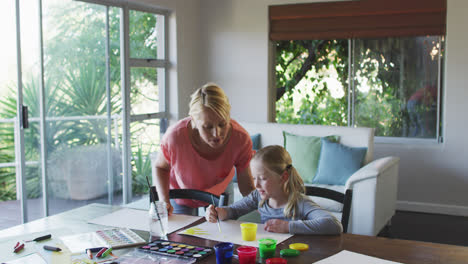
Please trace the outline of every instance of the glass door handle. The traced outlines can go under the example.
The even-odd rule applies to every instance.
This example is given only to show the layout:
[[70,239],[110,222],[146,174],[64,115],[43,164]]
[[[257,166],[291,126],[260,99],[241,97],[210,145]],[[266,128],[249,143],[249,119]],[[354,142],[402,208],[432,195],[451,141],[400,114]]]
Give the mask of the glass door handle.
[[28,107],[24,105],[22,105],[22,125],[24,129],[25,129],[29,128],[28,113]]

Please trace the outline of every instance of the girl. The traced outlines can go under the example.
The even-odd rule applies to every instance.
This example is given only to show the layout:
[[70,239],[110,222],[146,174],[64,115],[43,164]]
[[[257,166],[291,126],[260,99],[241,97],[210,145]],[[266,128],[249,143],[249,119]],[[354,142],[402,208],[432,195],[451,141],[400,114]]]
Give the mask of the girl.
[[336,218],[326,211],[322,209],[304,194],[304,184],[296,169],[292,165],[292,161],[288,152],[283,147],[276,145],[272,145],[261,149],[255,154],[250,163],[251,170],[254,180],[256,189],[247,196],[231,205],[226,207],[220,207],[214,208],[213,204],[207,208],[205,217],[207,221],[215,223],[218,220],[235,219],[245,214],[257,209],[261,216],[261,220],[265,225],[264,229],[269,232],[299,234],[338,234],[342,232],[342,225]]

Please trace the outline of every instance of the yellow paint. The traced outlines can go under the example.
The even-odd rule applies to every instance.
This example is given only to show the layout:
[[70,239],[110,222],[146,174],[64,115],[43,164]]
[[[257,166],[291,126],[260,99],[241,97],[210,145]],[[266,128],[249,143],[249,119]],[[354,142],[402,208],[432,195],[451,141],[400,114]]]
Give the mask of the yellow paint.
[[51,252],[51,264],[66,264],[71,263],[71,253],[66,246],[62,244],[58,244],[57,247],[59,247],[63,250],[62,251],[56,252]]
[[183,234],[196,235],[209,235],[209,233],[202,229],[197,227],[192,227],[194,228],[190,228],[184,231]]

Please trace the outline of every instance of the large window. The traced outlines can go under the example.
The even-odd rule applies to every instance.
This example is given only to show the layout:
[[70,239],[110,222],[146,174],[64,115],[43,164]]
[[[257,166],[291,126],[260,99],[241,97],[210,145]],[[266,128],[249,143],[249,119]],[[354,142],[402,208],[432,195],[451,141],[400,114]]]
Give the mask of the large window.
[[276,121],[282,123],[293,123],[370,127],[376,128],[375,136],[421,138],[437,138],[440,132],[440,89],[442,81],[442,74],[444,38],[439,36],[424,36],[420,37],[402,37],[371,39],[346,39],[297,41],[276,41],[276,84],[277,90],[276,113]]
[[[46,0],[39,1],[7,0],[0,3],[1,34],[7,37],[0,45],[0,171],[0,202],[12,200],[23,216],[24,222],[94,202],[110,204],[127,203],[147,193],[146,175],[151,178],[150,154],[159,148],[159,133],[165,130],[166,106],[165,102],[166,90],[165,76],[168,65],[166,51],[166,22],[167,12],[147,5],[117,1],[102,1]],[[28,116],[18,109],[18,105],[27,106]],[[0,229],[20,223],[7,221]],[[116,6],[105,6],[113,2]],[[29,122],[19,122],[23,119]]]
[[349,126],[370,127],[375,128],[375,134],[380,140],[389,142],[407,140],[426,142],[441,140],[441,97],[443,88],[444,38],[446,30],[446,0],[423,0],[401,1],[374,0],[370,1],[341,1],[269,6],[269,38],[275,44],[276,58],[275,64],[276,82],[276,122]]

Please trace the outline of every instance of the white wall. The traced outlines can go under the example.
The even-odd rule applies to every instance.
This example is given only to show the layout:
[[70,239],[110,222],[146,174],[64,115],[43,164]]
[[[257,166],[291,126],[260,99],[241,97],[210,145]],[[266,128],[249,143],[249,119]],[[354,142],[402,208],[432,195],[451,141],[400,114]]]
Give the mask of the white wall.
[[[178,97],[180,118],[188,114],[188,96],[195,87],[207,81],[215,81],[226,90],[232,105],[232,116],[236,119],[244,121],[267,122],[271,105],[269,105],[273,83],[269,81],[270,51],[268,37],[268,5],[284,3],[309,2],[313,1],[277,0],[209,0],[195,1],[174,0],[164,1],[177,8],[177,42],[185,41],[177,47],[193,47],[190,52],[177,50],[178,86]],[[464,215],[468,215],[468,141],[466,137],[468,126],[468,105],[463,100],[468,97],[468,48],[468,35],[465,30],[468,20],[468,0],[448,0],[447,38],[446,45],[446,62],[443,127],[444,133],[444,143],[428,145],[388,144],[375,143],[374,158],[392,155],[401,157],[398,199],[398,208],[406,210]],[[157,0],[145,0],[154,3],[163,1]],[[180,17],[182,13],[190,17]],[[198,51],[198,56],[190,53]],[[200,23],[195,25],[189,23]]]
[[169,45],[168,49],[171,66],[170,66],[168,83],[169,87],[169,111],[171,116],[171,120],[178,120],[186,116],[188,112],[188,105],[191,92],[203,84],[200,71],[201,68],[200,59],[200,0],[134,0],[142,3],[168,10],[170,11],[169,22]]

